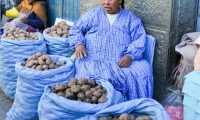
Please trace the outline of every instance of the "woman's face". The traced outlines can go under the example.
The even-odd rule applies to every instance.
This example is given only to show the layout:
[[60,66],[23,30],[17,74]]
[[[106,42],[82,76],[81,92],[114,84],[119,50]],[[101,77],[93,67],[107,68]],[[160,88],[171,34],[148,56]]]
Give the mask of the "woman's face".
[[26,2],[30,4],[36,0],[25,0],[28,1]]
[[119,13],[120,9],[120,7],[119,7],[122,1],[123,0],[101,0],[102,6],[103,6],[105,11],[107,12],[105,13],[111,14],[115,14]]

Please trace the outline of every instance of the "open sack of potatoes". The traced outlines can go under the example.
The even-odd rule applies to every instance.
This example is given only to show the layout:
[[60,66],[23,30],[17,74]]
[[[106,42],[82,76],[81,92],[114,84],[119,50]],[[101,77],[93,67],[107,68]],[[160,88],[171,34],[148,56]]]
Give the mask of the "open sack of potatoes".
[[17,85],[16,89],[15,100],[11,108],[7,114],[7,120],[27,120],[38,119],[37,109],[38,107],[38,103],[42,94],[43,94],[45,86],[51,84],[55,84],[59,83],[66,82],[72,77],[75,75],[74,63],[71,59],[61,56],[56,55],[52,55],[42,54],[39,52],[25,59],[21,59],[16,63],[15,68],[16,72],[18,76]]
[[47,52],[46,43],[44,40],[43,36],[42,34],[38,32],[34,33],[27,33],[26,31],[15,28],[13,28],[3,32],[5,33],[1,36],[0,47],[0,86],[3,91],[9,98],[14,99],[15,91],[16,89],[17,75],[15,72],[15,64],[18,60],[22,58],[26,58],[40,51],[40,52],[45,53]]
[[91,116],[90,115],[77,119],[78,120],[170,120],[169,116],[168,115],[161,104],[154,100],[149,98],[142,98],[140,99],[136,99],[129,101],[124,102],[117,104],[114,105],[104,109]]
[[71,50],[69,46],[68,40],[67,36],[68,38],[68,33],[71,27],[71,26],[66,23],[65,21],[60,21],[62,22],[59,22],[55,25],[54,25],[51,27],[44,30],[43,33],[44,38],[47,44],[47,53],[53,55],[58,55],[62,56],[69,57],[75,52]]
[[[92,115],[108,107],[113,105],[124,101],[124,99],[120,92],[116,91],[113,87],[108,81],[100,79],[96,80],[93,80],[89,79],[85,82],[84,83],[81,77],[79,80],[74,80],[77,78],[71,78],[69,82],[67,82],[64,84],[57,84],[46,86],[43,94],[38,105],[38,109],[39,119],[43,120],[59,120],[63,119],[70,120],[74,120],[82,117],[88,115]],[[96,82],[91,82],[94,81]]]

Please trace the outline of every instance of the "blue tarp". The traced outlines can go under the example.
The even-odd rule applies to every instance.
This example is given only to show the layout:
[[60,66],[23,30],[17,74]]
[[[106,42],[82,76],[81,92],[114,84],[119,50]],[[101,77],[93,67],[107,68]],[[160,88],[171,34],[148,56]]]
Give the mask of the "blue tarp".
[[51,58],[53,62],[59,61],[62,63],[66,62],[65,63],[67,64],[58,68],[45,71],[37,71],[37,70],[21,66],[21,63],[25,61],[25,59],[19,60],[16,64],[15,69],[16,67],[16,72],[18,76],[17,85],[14,103],[13,104],[11,108],[7,114],[7,116],[6,120],[33,120],[38,119],[37,109],[38,107],[38,103],[42,94],[43,94],[45,86],[51,84],[59,84],[63,82],[69,81],[75,75],[75,71],[73,61],[68,58],[61,56],[54,55],[50,55]]
[[107,95],[107,100],[105,103],[95,104],[91,104],[89,103],[72,100],[70,100],[61,96],[59,96],[51,91],[50,88],[50,86],[46,86],[45,90],[38,105],[38,111],[39,119],[42,120],[74,120],[78,118],[80,118],[87,115],[92,115],[110,106],[124,101],[124,99],[120,92],[116,91],[113,87],[108,81],[104,80],[95,80],[106,89],[108,94]]
[[15,63],[20,59],[29,57],[38,52],[45,54],[47,50],[45,41],[41,33],[37,33],[39,34],[39,40],[28,40],[18,41],[2,38],[1,37],[0,48],[0,86],[3,91],[9,98],[14,99],[15,91],[16,89],[17,75],[15,72]]

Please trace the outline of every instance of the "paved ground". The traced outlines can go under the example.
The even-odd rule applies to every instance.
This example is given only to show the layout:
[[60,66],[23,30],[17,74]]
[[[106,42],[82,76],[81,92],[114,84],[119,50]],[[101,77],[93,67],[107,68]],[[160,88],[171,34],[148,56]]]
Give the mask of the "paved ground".
[[9,99],[3,92],[0,88],[0,120],[5,120],[6,116],[7,111],[8,112],[12,105],[13,101],[14,100]]

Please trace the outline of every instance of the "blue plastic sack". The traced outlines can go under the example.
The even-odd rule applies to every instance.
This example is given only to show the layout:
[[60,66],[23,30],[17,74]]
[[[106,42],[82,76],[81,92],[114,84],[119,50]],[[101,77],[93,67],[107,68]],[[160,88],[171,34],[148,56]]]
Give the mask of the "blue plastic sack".
[[3,91],[9,98],[14,99],[15,91],[16,89],[17,75],[15,72],[15,63],[20,59],[29,57],[38,52],[45,54],[47,50],[45,41],[41,33],[37,33],[39,34],[39,40],[28,40],[18,41],[2,38],[1,37],[0,48],[0,86]]
[[69,45],[68,38],[57,37],[53,37],[47,34],[46,31],[52,28],[48,28],[43,31],[43,35],[47,45],[47,53],[51,55],[58,55],[62,56],[69,57],[75,52],[71,50]]
[[153,120],[170,120],[169,116],[168,115],[164,109],[161,104],[160,104],[156,101],[152,99],[148,98],[144,98],[140,99],[136,99],[129,101],[120,103],[107,108],[100,111],[94,115],[92,116],[86,116],[76,120],[98,120],[99,117],[103,116],[107,116],[111,115],[115,116],[119,116],[124,113],[133,114],[135,116],[140,116],[145,114],[151,117],[152,119]]
[[107,101],[104,103],[96,104],[92,104],[78,101],[70,100],[66,98],[60,96],[52,92],[51,93],[50,86],[46,86],[45,90],[42,96],[38,105],[38,111],[39,119],[42,120],[74,120],[82,117],[88,115],[92,115],[98,112],[99,111],[104,109],[110,106],[124,101],[124,99],[121,93],[115,90],[111,84],[107,81],[103,80],[97,80],[97,83],[103,86],[107,91]]
[[75,74],[75,70],[73,62],[71,59],[61,56],[54,55],[50,55],[51,58],[53,62],[59,61],[62,63],[66,62],[65,63],[67,64],[58,68],[45,71],[37,71],[37,70],[21,66],[21,63],[25,61],[25,59],[19,60],[16,64],[15,69],[16,67],[16,72],[18,75],[17,85],[14,103],[13,104],[11,108],[7,114],[7,116],[6,120],[33,120],[38,119],[37,109],[38,107],[38,103],[44,91],[45,86],[51,84],[59,84],[63,82],[69,81]]

